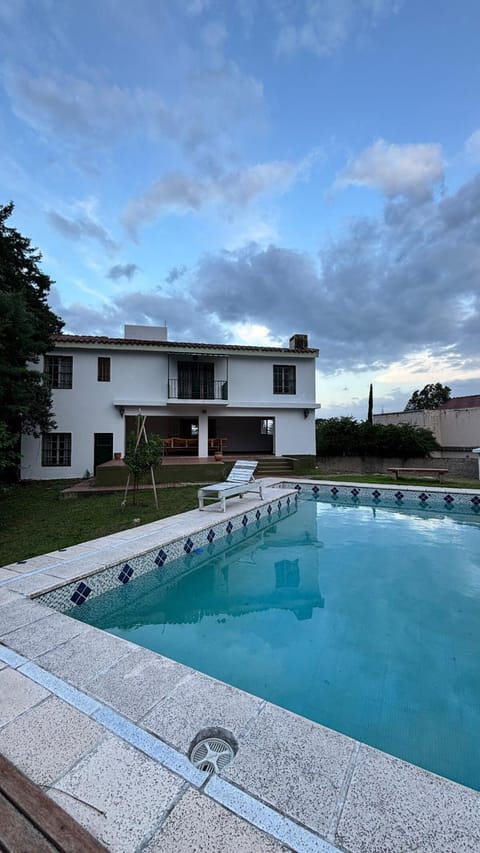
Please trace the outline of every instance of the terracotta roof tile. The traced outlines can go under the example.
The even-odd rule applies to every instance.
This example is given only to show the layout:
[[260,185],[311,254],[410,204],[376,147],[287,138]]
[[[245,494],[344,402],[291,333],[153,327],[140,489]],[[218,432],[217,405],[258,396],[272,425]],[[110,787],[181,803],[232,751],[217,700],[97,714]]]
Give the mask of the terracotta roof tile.
[[452,409],[475,408],[480,407],[480,394],[475,395],[461,396],[452,398],[439,406],[440,409]]
[[97,336],[66,334],[53,335],[52,339],[55,343],[76,344],[92,344],[116,346],[149,346],[168,349],[173,348],[221,350],[249,352],[295,353],[317,354],[318,350],[314,348],[296,349],[255,346],[223,344],[150,340],[117,338],[112,338],[104,336]]

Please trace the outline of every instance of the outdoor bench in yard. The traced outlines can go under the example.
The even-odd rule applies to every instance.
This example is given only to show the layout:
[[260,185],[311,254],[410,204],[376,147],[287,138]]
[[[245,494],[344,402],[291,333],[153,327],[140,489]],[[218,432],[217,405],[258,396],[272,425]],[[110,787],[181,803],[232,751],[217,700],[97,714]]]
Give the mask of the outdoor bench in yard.
[[430,468],[408,467],[391,467],[386,470],[395,474],[397,481],[399,478],[399,474],[403,474],[407,475],[418,474],[436,476],[439,481],[443,475],[448,474],[448,469],[440,468]]

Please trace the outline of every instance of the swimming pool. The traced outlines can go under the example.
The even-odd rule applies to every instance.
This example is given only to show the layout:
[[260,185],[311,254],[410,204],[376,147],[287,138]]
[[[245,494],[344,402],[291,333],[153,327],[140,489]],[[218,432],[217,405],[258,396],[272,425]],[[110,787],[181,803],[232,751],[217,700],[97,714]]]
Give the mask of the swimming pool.
[[377,506],[347,505],[325,499],[300,501],[298,510],[265,527],[244,542],[226,542],[225,550],[199,556],[196,569],[164,583],[160,572],[151,573],[76,607],[68,614],[175,659],[392,754],[475,788],[480,788],[478,731],[480,720],[480,678],[476,656],[480,634],[480,525],[477,517]]

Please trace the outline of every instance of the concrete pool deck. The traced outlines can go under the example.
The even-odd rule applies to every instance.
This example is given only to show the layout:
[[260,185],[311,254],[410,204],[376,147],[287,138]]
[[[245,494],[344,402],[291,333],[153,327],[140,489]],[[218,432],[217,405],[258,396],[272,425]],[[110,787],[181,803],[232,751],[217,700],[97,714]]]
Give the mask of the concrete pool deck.
[[[228,501],[226,515],[196,510],[0,569],[0,751],[112,851],[277,851],[284,850],[367,853],[465,853],[480,849],[480,793],[418,768],[152,652],[80,622],[30,598],[178,537],[185,537],[220,520],[232,518],[293,492],[291,487],[273,488],[280,478],[264,480],[268,501],[250,497]],[[201,729],[218,727],[232,733],[238,742],[238,754],[219,776],[210,776],[194,768],[188,758],[189,745]],[[429,491],[445,493],[445,489],[429,487]]]

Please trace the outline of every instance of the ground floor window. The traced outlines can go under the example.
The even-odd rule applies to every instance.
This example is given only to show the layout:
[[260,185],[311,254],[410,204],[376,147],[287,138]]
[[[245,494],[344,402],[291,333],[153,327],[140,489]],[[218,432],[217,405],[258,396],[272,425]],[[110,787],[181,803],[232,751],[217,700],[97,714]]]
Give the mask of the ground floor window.
[[273,435],[274,429],[274,422],[273,418],[262,418],[261,421],[261,430],[260,428],[261,435]]
[[42,439],[42,466],[47,467],[66,467],[71,466],[71,433],[44,433]]

